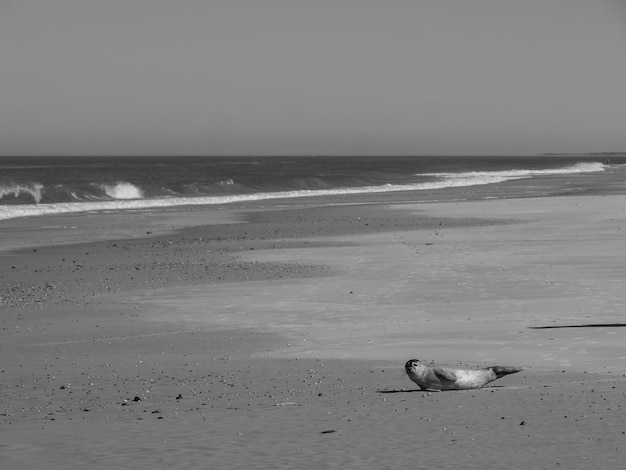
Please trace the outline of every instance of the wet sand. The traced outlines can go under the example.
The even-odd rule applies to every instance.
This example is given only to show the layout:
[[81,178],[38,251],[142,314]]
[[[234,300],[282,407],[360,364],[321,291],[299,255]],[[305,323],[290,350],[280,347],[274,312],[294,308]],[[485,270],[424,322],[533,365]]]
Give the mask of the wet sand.
[[[619,468],[626,443],[626,426],[621,416],[626,378],[624,269],[625,264],[626,196],[618,194],[457,201],[453,193],[446,200],[415,203],[404,195],[313,202],[294,201],[278,206],[195,208],[135,213],[60,216],[10,223],[12,243],[28,248],[0,252],[0,446],[6,468],[381,468],[436,466],[442,468]],[[414,357],[447,365],[481,367],[493,364],[522,366],[526,369],[479,390],[435,393],[418,391],[403,373],[404,361]],[[71,233],[73,245],[59,244]]]

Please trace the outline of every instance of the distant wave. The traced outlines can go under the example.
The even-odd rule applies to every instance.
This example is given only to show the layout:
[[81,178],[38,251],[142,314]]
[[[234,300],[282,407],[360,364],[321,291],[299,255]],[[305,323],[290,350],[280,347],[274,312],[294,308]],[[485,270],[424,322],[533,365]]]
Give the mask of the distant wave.
[[[125,182],[101,186],[108,200],[91,200],[87,202],[65,202],[30,204],[14,204],[0,205],[0,220],[6,219],[54,214],[108,210],[108,211],[192,205],[208,205],[227,204],[236,202],[319,196],[430,190],[452,187],[458,187],[491,184],[510,180],[552,175],[605,171],[606,166],[598,162],[585,162],[562,168],[535,170],[531,169],[495,171],[432,173],[416,174],[416,177],[422,177],[422,181],[411,184],[387,184],[352,187],[313,189],[303,189],[269,192],[251,192],[232,194],[223,194],[211,196],[202,195],[185,197],[171,196],[146,197],[142,189]],[[30,186],[22,191],[32,195],[35,201],[41,200],[41,187]],[[0,188],[0,194],[14,194],[19,188]],[[225,180],[220,185],[231,187],[236,185],[232,180]],[[423,181],[423,177],[433,178],[435,181]]]
[[475,184],[487,184],[505,181],[515,179],[520,179],[538,176],[543,176],[580,173],[605,171],[606,165],[600,162],[582,162],[567,167],[548,169],[524,169],[510,170],[470,172],[430,173],[420,174],[420,176],[431,176],[453,180],[465,180],[469,182],[475,181]]

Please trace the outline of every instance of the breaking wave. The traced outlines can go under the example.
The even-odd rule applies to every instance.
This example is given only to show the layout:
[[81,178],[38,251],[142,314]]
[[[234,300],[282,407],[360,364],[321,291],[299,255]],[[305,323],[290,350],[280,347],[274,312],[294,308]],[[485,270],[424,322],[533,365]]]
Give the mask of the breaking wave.
[[548,169],[520,169],[489,171],[422,173],[415,174],[415,183],[393,183],[369,185],[336,187],[329,186],[326,180],[307,179],[306,189],[302,187],[280,191],[255,190],[249,187],[240,187],[231,179],[222,180],[216,185],[222,189],[220,194],[207,194],[202,192],[205,188],[194,186],[193,194],[180,195],[175,191],[165,188],[158,194],[148,194],[145,190],[127,182],[96,185],[100,190],[98,195],[91,191],[80,192],[64,188],[63,198],[50,203],[41,203],[44,187],[38,184],[20,185],[0,185],[0,200],[8,195],[33,198],[30,202],[0,204],[0,220],[13,218],[65,213],[85,212],[89,211],[143,209],[189,205],[208,205],[227,204],[236,202],[319,196],[430,190],[445,188],[492,184],[512,180],[542,176],[597,172],[604,171],[607,167],[601,162],[582,162],[570,166]]
[[23,197],[31,198],[35,203],[39,203],[42,199],[42,193],[43,185],[37,183],[21,184],[9,182],[11,183],[0,184],[0,199],[5,199],[6,196],[16,198],[25,198]]
[[102,185],[102,188],[108,196],[112,198],[117,200],[140,199],[144,197],[143,191],[139,188],[129,183],[123,182],[119,182],[113,185]]

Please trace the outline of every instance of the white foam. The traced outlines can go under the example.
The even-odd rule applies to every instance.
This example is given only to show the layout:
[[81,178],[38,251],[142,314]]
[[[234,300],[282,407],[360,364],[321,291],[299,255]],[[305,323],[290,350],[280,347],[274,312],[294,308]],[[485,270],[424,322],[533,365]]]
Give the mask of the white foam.
[[140,199],[144,197],[143,193],[141,189],[129,183],[125,182],[120,182],[114,185],[101,185],[107,195],[114,199],[121,199],[125,200],[130,199]]

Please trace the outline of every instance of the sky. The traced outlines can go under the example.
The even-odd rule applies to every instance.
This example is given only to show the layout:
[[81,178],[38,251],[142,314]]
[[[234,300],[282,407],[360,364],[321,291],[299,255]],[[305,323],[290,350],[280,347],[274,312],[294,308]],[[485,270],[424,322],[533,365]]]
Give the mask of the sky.
[[626,151],[626,0],[26,0],[0,0],[0,155],[456,155],[460,154],[517,155],[544,153]]

